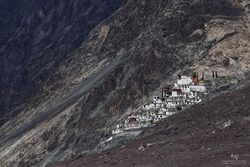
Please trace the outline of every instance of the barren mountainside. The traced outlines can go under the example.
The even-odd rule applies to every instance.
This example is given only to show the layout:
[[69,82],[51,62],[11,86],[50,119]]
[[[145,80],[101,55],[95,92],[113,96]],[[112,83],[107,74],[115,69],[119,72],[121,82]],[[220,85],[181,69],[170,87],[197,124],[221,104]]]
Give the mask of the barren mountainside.
[[187,166],[200,166],[209,167],[226,166],[226,162],[233,162],[234,158],[232,157],[239,155],[239,161],[234,162],[242,166],[248,166],[250,159],[249,125],[250,123],[249,111],[250,107],[249,103],[250,95],[249,90],[250,88],[248,79],[247,85],[242,86],[242,88],[225,93],[205,103],[194,106],[180,114],[173,115],[160,123],[151,130],[144,133],[142,137],[113,149],[98,154],[87,156],[86,155],[70,161],[57,163],[50,166],[59,167],[79,167],[83,166],[92,167],[104,167],[117,166],[121,167],[134,166],[147,166],[152,167],[157,166],[161,167],[170,166],[186,167]]
[[[180,73],[188,75],[195,71],[199,73],[204,72],[206,79],[210,81],[210,93],[208,98],[212,99],[223,91],[227,91],[246,79],[246,75],[249,70],[250,60],[250,17],[248,1],[226,0],[160,0],[156,1],[148,0],[128,0],[114,13],[91,31],[84,42],[71,53],[59,65],[49,76],[39,89],[22,107],[22,112],[0,127],[0,163],[4,166],[43,166],[60,161],[75,159],[85,156],[75,163],[82,162],[92,165],[91,160],[95,161],[97,156],[89,157],[85,155],[103,151],[99,145],[110,135],[112,127],[132,111],[158,93],[161,87],[172,83]],[[178,120],[188,121],[186,117],[188,110],[169,118],[165,124],[159,123],[159,127],[163,129]],[[189,131],[194,131],[205,125],[194,121],[197,129],[191,127]],[[213,80],[211,70],[218,71],[219,78]],[[182,135],[187,133],[184,128],[179,132],[177,127],[176,134]],[[202,122],[211,122],[218,121],[202,117]],[[197,113],[203,107],[198,105],[192,113]],[[204,112],[210,117],[214,117],[208,108]],[[59,34],[68,40],[65,45],[71,43],[68,37]],[[216,99],[204,105],[212,106]],[[96,161],[100,167],[105,160]],[[137,156],[139,160],[131,161],[137,163],[144,157]],[[249,125],[245,123],[238,126],[244,128]],[[111,151],[111,155],[115,154],[118,147]],[[131,152],[125,149],[124,157]],[[238,116],[232,115],[232,119],[238,120]],[[196,137],[205,134],[198,131]],[[154,135],[152,134],[147,140],[151,140]],[[144,141],[138,136],[138,142]],[[230,131],[223,131],[227,136]],[[244,117],[248,112],[244,110]],[[161,130],[156,132],[157,137]],[[221,140],[218,136],[215,141]],[[132,149],[131,154],[136,154]],[[187,126],[193,125],[187,122]],[[118,163],[127,162],[122,160]],[[223,115],[217,118],[222,119]]]
[[55,70],[58,65],[75,49],[84,41],[91,29],[92,29],[121,6],[122,0],[112,0],[108,1],[98,0],[93,1],[87,0],[79,1],[81,0],[51,0],[47,1],[31,0],[0,0],[0,7],[0,81],[0,124],[12,117],[22,110],[22,104],[33,95],[37,92],[37,90]]

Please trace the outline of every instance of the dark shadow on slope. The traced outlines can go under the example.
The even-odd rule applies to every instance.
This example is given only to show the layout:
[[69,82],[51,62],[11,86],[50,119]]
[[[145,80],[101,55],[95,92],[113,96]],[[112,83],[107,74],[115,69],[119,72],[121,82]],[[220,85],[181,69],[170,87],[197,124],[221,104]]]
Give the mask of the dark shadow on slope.
[[217,15],[234,16],[238,16],[242,14],[242,11],[238,8],[234,7],[230,1],[226,0],[199,0],[195,2],[194,2],[191,8],[191,10],[193,14],[197,14],[208,15],[206,14],[213,15]]

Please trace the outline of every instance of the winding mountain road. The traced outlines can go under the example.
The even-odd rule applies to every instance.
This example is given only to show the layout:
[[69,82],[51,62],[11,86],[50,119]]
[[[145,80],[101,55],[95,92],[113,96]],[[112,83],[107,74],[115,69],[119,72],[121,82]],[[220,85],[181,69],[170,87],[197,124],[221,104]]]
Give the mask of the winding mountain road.
[[31,130],[45,121],[51,119],[61,112],[75,103],[83,96],[92,88],[95,86],[109,74],[111,73],[116,66],[120,64],[121,60],[121,56],[120,56],[113,58],[110,62],[110,63],[106,65],[97,72],[93,74],[88,78],[82,81],[78,87],[74,90],[66,97],[64,98],[58,103],[46,111],[38,114],[25,123],[19,128],[15,130],[7,136],[4,136],[0,137],[0,146],[1,146],[7,143],[5,142],[11,141],[20,137],[26,133],[27,132]]

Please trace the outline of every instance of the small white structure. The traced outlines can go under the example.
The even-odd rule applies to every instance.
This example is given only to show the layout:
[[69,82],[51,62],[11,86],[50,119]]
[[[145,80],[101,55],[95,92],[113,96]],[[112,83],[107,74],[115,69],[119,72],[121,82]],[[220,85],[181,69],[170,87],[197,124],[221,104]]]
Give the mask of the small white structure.
[[125,120],[124,129],[125,130],[140,129],[142,127],[136,116],[132,115],[133,116],[130,116]]
[[164,114],[164,113],[168,112],[168,109],[164,107],[162,108],[160,108],[159,111],[160,114]]
[[166,100],[164,98],[157,96],[156,95],[153,99],[154,104],[155,103],[158,103],[159,104],[164,102]]
[[145,121],[143,122],[148,122],[152,121],[153,117],[152,119],[152,116],[146,114],[144,115],[138,115],[137,117],[138,121],[142,122]]
[[173,89],[171,93],[172,98],[173,97],[177,97],[181,96],[182,92],[182,90],[180,89]]
[[202,93],[206,92],[206,87],[202,85],[191,85],[190,88],[191,91],[198,92],[202,92]]
[[139,121],[132,121],[124,124],[124,129],[125,131],[129,130],[140,129],[142,127]]
[[180,85],[179,87],[182,91],[184,93],[190,93],[190,85]]
[[177,104],[175,100],[169,99],[166,103],[167,108],[171,108],[169,109],[174,108],[175,108]]
[[179,86],[184,85],[190,85],[192,82],[192,78],[187,76],[179,76],[181,77],[177,79],[177,85],[181,85]]
[[132,115],[128,117],[125,121],[125,123],[128,123],[133,121],[137,121],[137,117],[134,115]]
[[155,104],[153,103],[149,103],[151,104],[147,104],[143,106],[143,109],[147,111],[155,108]]
[[143,106],[143,110],[149,111],[150,110],[154,109],[158,109],[162,107],[164,107],[165,103],[166,102],[156,101],[158,102],[153,102],[145,105]]
[[117,125],[115,129],[113,131],[112,129],[112,134],[118,134],[123,132],[122,125]]
[[165,113],[167,114],[166,115],[167,117],[172,115],[176,113],[175,112],[169,111]]

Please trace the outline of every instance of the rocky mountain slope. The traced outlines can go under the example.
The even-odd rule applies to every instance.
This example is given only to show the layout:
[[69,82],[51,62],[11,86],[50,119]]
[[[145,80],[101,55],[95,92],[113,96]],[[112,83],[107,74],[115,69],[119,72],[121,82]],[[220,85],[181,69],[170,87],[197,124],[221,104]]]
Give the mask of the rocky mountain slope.
[[102,21],[109,16],[122,5],[122,0],[109,0],[111,1],[97,0],[93,1],[89,0],[52,0],[48,1],[32,0],[0,0],[0,7],[0,81],[0,125],[11,117],[16,115],[22,108],[22,104],[37,91],[37,90],[47,79],[61,62],[75,49],[84,41],[91,29],[92,29]]
[[226,166],[233,162],[235,166],[249,166],[250,162],[250,114],[250,106],[249,102],[250,96],[250,86],[248,80],[247,84],[236,90],[231,90],[205,103],[197,105],[181,113],[168,118],[160,123],[150,131],[146,131],[141,138],[118,147],[95,155],[79,157],[75,160],[57,163],[50,166],[57,167],[79,167],[83,166],[92,167],[118,167],[137,166],[142,167],[146,166],[151,167],[160,166],[158,167],[171,166],[185,167],[188,166],[200,166],[209,167]]
[[[67,60],[63,61],[54,73],[49,78],[37,94],[30,99],[23,107],[23,111],[19,115],[0,127],[0,161],[3,166],[43,166],[49,163],[77,157],[82,154],[97,151],[98,146],[110,133],[111,127],[123,117],[142,104],[163,86],[173,81],[178,74],[189,74],[194,71],[205,72],[206,79],[211,81],[211,91],[219,94],[245,78],[249,68],[250,58],[249,54],[250,28],[250,18],[246,1],[195,0],[191,1],[173,0],[164,1],[138,0],[129,0],[118,11],[92,30],[85,42],[72,53]],[[220,77],[214,81],[211,75],[211,70],[217,70]]]

